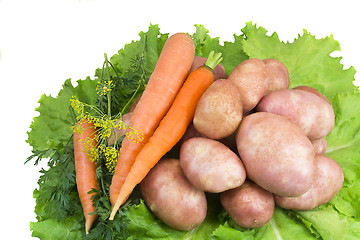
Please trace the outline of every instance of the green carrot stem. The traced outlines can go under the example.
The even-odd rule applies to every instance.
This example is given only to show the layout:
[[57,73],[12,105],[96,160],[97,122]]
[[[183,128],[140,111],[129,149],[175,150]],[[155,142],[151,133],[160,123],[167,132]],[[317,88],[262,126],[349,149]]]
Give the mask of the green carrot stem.
[[208,56],[207,60],[204,65],[212,69],[213,69],[224,59],[220,56],[222,56],[222,53],[216,53],[213,51],[211,51]]

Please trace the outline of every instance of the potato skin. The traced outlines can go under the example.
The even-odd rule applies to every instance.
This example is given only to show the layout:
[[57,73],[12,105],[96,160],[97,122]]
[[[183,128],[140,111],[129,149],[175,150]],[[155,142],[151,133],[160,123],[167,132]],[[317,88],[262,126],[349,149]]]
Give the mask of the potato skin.
[[236,154],[223,144],[218,141],[200,137],[195,137],[184,142],[180,150],[180,164],[187,179],[198,189],[206,192],[217,193],[225,191],[239,186],[245,182],[246,174],[244,166],[240,159]]
[[271,92],[262,98],[256,108],[257,111],[264,112],[271,112],[286,117],[301,128],[306,135],[312,140],[324,137],[330,133],[334,126],[335,118],[334,112],[332,106],[314,94],[302,90],[290,89],[283,89]]
[[135,109],[142,96],[142,93],[136,97],[131,104],[129,108],[128,112],[133,112]]
[[240,125],[236,138],[237,148],[246,170],[247,177],[263,188],[278,195],[292,197],[302,195],[311,187],[315,170],[315,155],[312,143],[303,133],[299,127],[284,117],[272,113],[264,112],[258,112],[245,117]]
[[201,224],[206,217],[207,209],[207,203],[205,193],[193,187],[186,178],[181,169],[179,159],[161,159],[140,184],[140,188],[145,202],[151,211],[168,226],[180,230],[190,230]]
[[237,88],[240,93],[243,105],[244,112],[247,112],[253,109],[265,94],[268,88],[269,79],[265,65],[265,63],[261,60],[256,58],[252,58],[244,61],[237,65],[229,75],[228,80],[232,82]]
[[241,97],[239,93],[232,83],[226,79],[219,79],[210,86],[201,97],[196,108],[193,120],[194,127],[199,133],[209,138],[216,139],[220,139],[231,135],[238,127],[242,118],[243,111]]
[[265,64],[266,69],[268,73],[269,79],[267,93],[273,91],[283,89],[288,89],[289,87],[290,82],[289,75],[288,71],[286,67],[281,61],[274,59],[264,59],[263,61]]
[[310,210],[315,208],[330,201],[341,189],[343,184],[344,179],[344,175],[342,170],[339,164],[334,160],[326,156],[318,155],[316,158],[317,169],[313,185],[306,193],[298,197],[292,198],[282,197],[274,195],[277,204],[281,207],[286,209],[299,210]]
[[[108,145],[112,145],[113,144],[122,136],[126,134],[127,130],[127,128],[117,128],[113,129],[108,139]],[[132,114],[133,114],[133,112],[129,112],[121,116],[121,118],[116,122],[118,123],[121,121],[123,121],[126,126],[129,126]]]
[[326,152],[327,146],[327,142],[325,138],[321,138],[319,139],[311,140],[312,144],[313,144],[314,150],[316,155],[322,155]]
[[272,217],[274,212],[275,204],[273,194],[260,187],[251,181],[246,180],[244,184],[237,188],[229,190],[220,194],[220,201],[222,205],[227,212],[236,224],[244,228],[255,228],[264,226]]
[[[219,64],[213,69],[214,75],[214,80],[222,79],[226,79],[228,76],[226,75],[224,67],[220,64]],[[202,66],[206,63],[207,59],[208,58],[203,57],[195,56],[190,70],[189,72],[191,72],[198,68],[198,67]]]
[[318,96],[330,104],[330,102],[326,96],[321,93],[316,89],[311,87],[302,85],[303,86],[299,86],[292,88],[296,90],[301,90],[309,92],[314,94]]

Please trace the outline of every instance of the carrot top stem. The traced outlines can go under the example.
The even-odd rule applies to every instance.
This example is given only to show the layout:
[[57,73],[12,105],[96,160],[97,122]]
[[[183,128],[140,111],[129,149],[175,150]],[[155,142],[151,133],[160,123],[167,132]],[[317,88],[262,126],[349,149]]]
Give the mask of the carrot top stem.
[[212,69],[212,70],[224,59],[220,56],[223,54],[219,53],[215,53],[214,51],[211,51],[208,56],[207,60],[204,65]]

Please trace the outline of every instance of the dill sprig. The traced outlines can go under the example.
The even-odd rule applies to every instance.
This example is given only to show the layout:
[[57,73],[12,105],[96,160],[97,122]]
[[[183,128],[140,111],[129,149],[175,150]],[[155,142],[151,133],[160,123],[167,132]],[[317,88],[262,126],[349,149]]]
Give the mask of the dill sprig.
[[[96,106],[91,105],[81,102],[74,96],[70,99],[71,105],[75,115],[76,121],[87,121],[94,124],[96,136],[84,141],[96,141],[96,144],[86,144],[90,146],[95,146],[90,149],[83,149],[84,152],[88,154],[90,160],[98,163],[100,159],[105,159],[105,165],[110,173],[114,172],[120,146],[119,140],[109,146],[108,143],[109,137],[113,134],[116,140],[122,136],[117,136],[117,130],[126,130],[125,136],[135,141],[141,141],[142,137],[135,127],[128,126],[123,122],[121,118],[123,114],[140,90],[145,84],[145,75],[143,67],[140,66],[143,65],[143,57],[139,58],[132,63],[133,67],[131,72],[128,72],[128,76],[133,75],[133,71],[140,72],[140,77],[138,80],[136,90],[130,94],[132,94],[129,100],[123,105],[122,110],[113,115],[112,106],[114,103],[116,106],[116,99],[113,100],[112,95],[113,90],[119,91],[118,86],[133,81],[134,75],[128,82],[128,78],[120,77],[115,68],[110,62],[105,54],[105,59],[99,81],[97,87],[98,101]],[[82,134],[83,130],[80,123],[74,126],[73,131]],[[110,67],[115,74],[112,76],[110,72]]]

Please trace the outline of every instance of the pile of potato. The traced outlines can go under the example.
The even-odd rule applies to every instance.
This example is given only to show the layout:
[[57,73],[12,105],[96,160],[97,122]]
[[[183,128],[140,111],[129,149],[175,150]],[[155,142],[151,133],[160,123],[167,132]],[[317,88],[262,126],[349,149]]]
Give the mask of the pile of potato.
[[[165,224],[180,230],[191,230],[200,224],[206,216],[207,205],[205,192],[219,193],[221,204],[235,222],[243,228],[254,228],[264,226],[273,216],[275,204],[285,209],[302,210],[313,209],[331,200],[342,187],[344,176],[341,168],[337,162],[324,155],[327,147],[325,137],[333,129],[335,117],[333,109],[328,99],[315,89],[303,85],[289,90],[289,74],[284,64],[274,59],[261,60],[254,58],[240,63],[227,78],[220,64],[216,70],[215,78],[219,78],[207,90],[198,103],[193,122],[179,143],[180,147],[180,159],[162,159],[150,172],[140,185],[145,202],[149,207]],[[200,65],[205,59],[199,58],[193,63]]]

